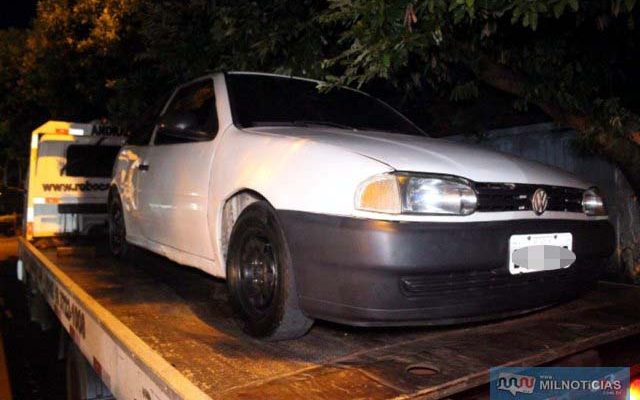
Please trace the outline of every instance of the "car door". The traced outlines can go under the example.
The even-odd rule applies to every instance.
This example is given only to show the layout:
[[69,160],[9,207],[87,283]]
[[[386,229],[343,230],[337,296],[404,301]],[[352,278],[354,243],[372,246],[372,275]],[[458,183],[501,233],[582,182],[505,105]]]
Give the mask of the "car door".
[[207,218],[210,172],[218,126],[213,78],[207,78],[185,85],[177,90],[158,121],[152,142],[141,161],[138,178],[140,206],[142,207],[142,229],[145,236],[152,241],[192,254],[204,257],[211,253],[212,245],[209,241]]
[[157,121],[173,92],[161,96],[147,109],[141,114],[130,130],[130,135],[125,146],[118,155],[114,178],[118,185],[121,199],[124,205],[127,228],[127,236],[135,242],[139,242],[144,236],[142,232],[142,215],[139,196],[140,170],[141,161],[145,158],[150,145]]

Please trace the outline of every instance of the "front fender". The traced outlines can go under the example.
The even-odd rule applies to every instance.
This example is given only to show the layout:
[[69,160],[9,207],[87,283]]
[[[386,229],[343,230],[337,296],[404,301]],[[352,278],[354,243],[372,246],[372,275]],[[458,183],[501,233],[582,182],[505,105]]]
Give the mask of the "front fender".
[[279,209],[348,216],[353,215],[355,190],[361,182],[373,175],[391,171],[392,167],[375,160],[333,145],[323,144],[304,138],[295,138],[277,134],[246,132],[232,128],[224,137],[214,160],[211,185],[213,191],[210,198],[216,202],[224,202],[233,194],[244,189],[249,189],[258,193],[268,200],[274,208]]
[[262,196],[277,210],[289,210],[341,216],[352,216],[355,210],[354,201],[355,192],[359,184],[369,177],[381,173],[393,171],[388,165],[333,145],[318,143],[305,138],[296,138],[278,134],[247,132],[231,127],[224,133],[214,158],[209,198],[210,202],[209,222],[215,249],[216,266],[219,270],[216,275],[224,276],[224,261],[221,244],[222,213],[225,202],[236,193],[245,190],[250,190]]

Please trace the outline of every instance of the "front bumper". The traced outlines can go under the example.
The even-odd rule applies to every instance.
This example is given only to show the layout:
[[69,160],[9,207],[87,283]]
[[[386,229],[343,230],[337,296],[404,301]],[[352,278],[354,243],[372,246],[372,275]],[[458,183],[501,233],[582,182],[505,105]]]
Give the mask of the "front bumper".
[[[370,326],[383,325],[442,324],[466,322],[502,317],[522,313],[574,298],[591,287],[598,278],[604,261],[614,249],[614,231],[609,221],[540,220],[521,220],[463,223],[392,222],[323,215],[292,211],[278,211],[289,246],[302,310],[312,317],[355,325]],[[573,250],[578,260],[570,267],[562,270],[514,275],[508,273],[508,251],[509,237],[514,234],[545,233],[570,231],[573,236]]]

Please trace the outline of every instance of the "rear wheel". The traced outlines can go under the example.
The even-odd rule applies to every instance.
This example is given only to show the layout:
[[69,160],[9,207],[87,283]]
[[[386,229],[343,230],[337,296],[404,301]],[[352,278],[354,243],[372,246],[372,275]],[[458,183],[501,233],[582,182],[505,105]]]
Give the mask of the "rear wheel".
[[233,307],[243,322],[245,331],[250,335],[270,340],[283,340],[296,338],[306,334],[314,321],[304,315],[298,304],[298,297],[288,248],[283,232],[271,207],[263,200],[250,205],[241,213],[232,231],[227,259],[227,282]]
[[108,219],[108,235],[110,252],[114,255],[121,258],[125,258],[129,256],[131,250],[129,245],[126,240],[126,230],[123,207],[118,194],[116,192],[111,198],[109,203],[108,210],[109,214]]

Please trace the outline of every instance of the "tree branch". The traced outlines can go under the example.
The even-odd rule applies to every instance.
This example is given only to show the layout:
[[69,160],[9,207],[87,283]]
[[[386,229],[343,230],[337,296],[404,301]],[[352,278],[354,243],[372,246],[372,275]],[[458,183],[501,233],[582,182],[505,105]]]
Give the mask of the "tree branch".
[[[631,185],[636,195],[640,195],[640,132],[629,132],[627,136],[620,136],[612,134],[599,134],[595,136],[598,152],[618,165]],[[525,96],[526,76],[519,73],[482,55],[480,58],[476,72],[478,79],[491,86],[501,91],[520,97]],[[554,104],[543,102],[534,102],[540,109],[557,123],[573,128],[580,135],[586,136],[589,132],[589,127],[593,125],[588,116],[569,112]]]

